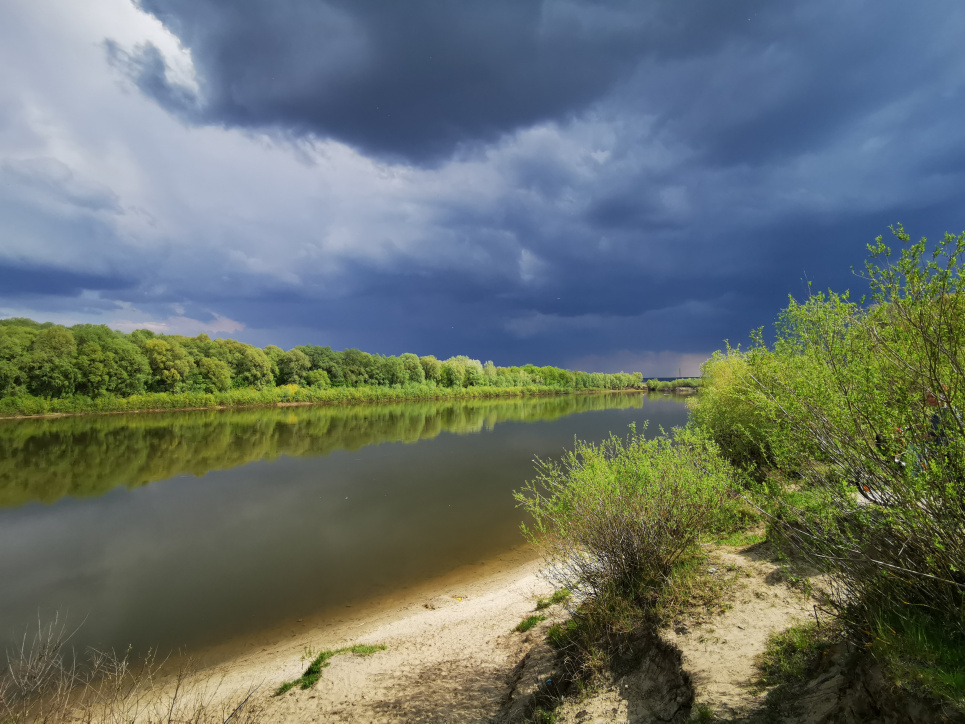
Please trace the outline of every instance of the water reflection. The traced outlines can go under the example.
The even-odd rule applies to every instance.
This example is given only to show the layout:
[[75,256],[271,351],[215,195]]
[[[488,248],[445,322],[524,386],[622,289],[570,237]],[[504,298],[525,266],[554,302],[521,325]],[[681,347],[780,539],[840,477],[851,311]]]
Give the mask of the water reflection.
[[282,456],[325,456],[337,450],[356,450],[382,442],[413,442],[434,438],[444,431],[460,434],[475,433],[505,421],[549,421],[584,411],[641,408],[643,396],[621,393],[462,402],[419,402],[385,405],[280,407],[236,410],[176,412],[0,421],[0,508],[32,501],[54,502],[65,496],[95,497],[121,485],[131,488],[183,474],[202,476],[211,471],[238,467],[257,460],[272,460]]
[[0,452],[6,507],[0,512],[0,607],[0,649],[39,614],[67,613],[72,621],[87,620],[73,641],[77,646],[191,648],[222,641],[431,578],[465,564],[490,559],[520,543],[520,516],[511,495],[533,471],[532,458],[556,456],[579,439],[598,440],[649,420],[651,430],[685,423],[687,411],[678,401],[626,395],[589,395],[547,399],[382,406],[352,409],[319,407],[32,420],[0,424]]

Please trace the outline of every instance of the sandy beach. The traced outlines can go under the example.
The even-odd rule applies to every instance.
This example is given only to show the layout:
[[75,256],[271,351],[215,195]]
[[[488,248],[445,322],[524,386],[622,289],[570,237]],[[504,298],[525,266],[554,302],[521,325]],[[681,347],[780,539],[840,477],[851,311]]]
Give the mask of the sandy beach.
[[[230,641],[190,657],[205,668],[198,672],[199,679],[218,680],[218,697],[240,698],[253,687],[259,687],[252,700],[263,721],[310,722],[488,721],[508,696],[507,682],[532,638],[512,629],[533,611],[537,597],[551,595],[552,587],[539,576],[539,562],[529,547],[521,547],[487,562],[460,568],[444,577],[420,584],[390,597],[320,614],[317,618],[275,628],[247,641]],[[300,677],[314,653],[359,644],[385,645],[386,649],[365,657],[347,653],[333,658],[318,683],[308,691],[294,689],[278,697],[271,696],[280,683]]]
[[[544,641],[547,627],[567,614],[559,605],[541,612],[549,617],[528,633],[515,632],[514,626],[534,612],[537,598],[550,596],[553,587],[539,575],[539,563],[530,548],[520,548],[486,563],[463,568],[385,599],[321,615],[316,619],[266,632],[260,639],[228,643],[199,655],[221,662],[198,671],[198,681],[218,681],[217,700],[240,701],[257,686],[249,703],[254,722],[505,722],[518,720],[529,694],[552,669],[552,652]],[[690,620],[689,626],[663,632],[660,636],[682,656],[677,666],[659,668],[646,663],[639,670],[603,687],[593,698],[564,703],[557,711],[558,721],[589,722],[645,722],[672,719],[697,702],[731,716],[741,716],[762,703],[762,694],[749,689],[755,656],[763,650],[768,635],[810,615],[809,597],[787,585],[776,562],[753,548],[721,548],[710,551],[709,571],[734,581],[721,612]],[[357,644],[380,645],[386,649],[363,657],[348,652],[334,657],[315,685],[304,691],[296,688],[274,697],[278,685],[301,676],[314,654]]]

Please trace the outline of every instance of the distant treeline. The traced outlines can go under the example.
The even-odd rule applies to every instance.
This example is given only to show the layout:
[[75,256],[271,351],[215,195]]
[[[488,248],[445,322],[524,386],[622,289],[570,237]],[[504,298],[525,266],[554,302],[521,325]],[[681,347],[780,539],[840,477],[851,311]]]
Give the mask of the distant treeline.
[[660,380],[656,378],[652,378],[645,383],[649,391],[675,391],[681,388],[689,388],[696,389],[700,387],[702,382],[701,378],[682,378],[671,380]]
[[270,345],[262,349],[230,339],[210,339],[205,333],[194,337],[158,334],[144,329],[125,334],[102,325],[63,326],[20,318],[0,320],[0,414],[29,414],[238,405],[440,397],[487,396],[558,391],[643,389],[642,373],[588,373],[547,366],[500,367],[461,355],[444,360],[409,353],[398,356],[373,355],[356,349],[334,350],[330,347],[305,345],[286,350]]

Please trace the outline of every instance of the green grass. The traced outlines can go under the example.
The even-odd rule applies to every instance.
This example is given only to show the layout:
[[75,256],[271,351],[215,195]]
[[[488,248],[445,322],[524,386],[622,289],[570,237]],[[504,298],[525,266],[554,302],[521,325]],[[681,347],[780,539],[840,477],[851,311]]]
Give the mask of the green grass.
[[535,724],[551,724],[556,721],[556,715],[555,711],[545,709],[541,707],[538,707],[532,712],[530,720]]
[[576,633],[577,625],[573,618],[565,622],[552,624],[547,632],[547,642],[556,649],[559,650],[563,648],[570,639]]
[[591,683],[604,679],[609,673],[632,666],[639,653],[639,632],[653,629],[653,612],[644,600],[647,594],[642,588],[637,591],[626,590],[614,585],[594,596],[586,598],[567,621],[552,625],[547,632],[547,641],[560,655],[565,675],[571,680]]
[[537,598],[536,610],[543,610],[553,605],[562,603],[566,601],[570,598],[571,594],[569,590],[565,588],[562,588],[555,591],[548,599],[544,598]]
[[546,616],[538,614],[533,614],[524,619],[514,627],[514,630],[521,633],[528,631],[542,621],[546,620]]
[[688,615],[702,618],[707,615],[723,614],[730,606],[731,592],[735,583],[747,573],[739,567],[712,562],[705,551],[698,549],[678,561],[665,581],[653,604],[656,617],[664,625],[670,625]]
[[965,641],[952,633],[946,625],[925,613],[912,613],[901,617],[892,616],[890,621],[880,620],[874,628],[870,647],[873,655],[881,662],[895,683],[925,695],[948,701],[960,711],[965,710]]
[[825,651],[830,648],[836,636],[834,631],[828,626],[821,627],[816,622],[810,622],[770,635],[765,650],[755,662],[759,673],[757,684],[762,687],[768,687],[791,683],[800,682]]
[[755,545],[763,542],[767,539],[766,532],[757,530],[746,530],[733,533],[722,538],[719,542],[725,546],[741,547]]
[[361,656],[367,656],[386,649],[386,645],[375,645],[358,644],[334,650],[328,650],[320,652],[309,665],[301,677],[284,683],[277,688],[274,695],[278,696],[295,687],[305,690],[313,686],[320,678],[322,669],[328,666],[331,658],[342,653],[351,653]]

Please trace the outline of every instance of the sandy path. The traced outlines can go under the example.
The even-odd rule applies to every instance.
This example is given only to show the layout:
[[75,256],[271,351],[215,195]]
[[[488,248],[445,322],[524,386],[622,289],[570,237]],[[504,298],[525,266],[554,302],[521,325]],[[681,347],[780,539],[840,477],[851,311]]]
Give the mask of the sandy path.
[[[802,621],[811,614],[813,601],[799,591],[788,586],[777,564],[751,547],[747,549],[721,548],[711,552],[707,567],[716,575],[740,575],[729,594],[730,607],[720,614],[703,617],[688,628],[661,631],[662,640],[681,651],[679,669],[670,662],[646,658],[639,669],[603,687],[589,699],[568,701],[556,710],[556,720],[560,724],[650,724],[688,721],[699,706],[706,707],[719,719],[740,720],[761,707],[764,694],[751,686],[756,674],[754,658],[764,650],[769,635]],[[693,691],[693,713],[683,700]],[[677,672],[683,672],[690,678],[686,684]]]
[[712,554],[712,561],[721,566],[735,566],[745,573],[736,586],[732,608],[701,626],[680,635],[668,630],[664,636],[683,651],[683,667],[691,674],[696,696],[695,703],[707,706],[719,717],[734,718],[745,716],[763,703],[763,693],[754,691],[750,685],[757,673],[754,663],[757,656],[764,651],[769,636],[807,619],[812,612],[813,600],[787,585],[776,564],[765,558],[760,558],[751,553],[720,550]]

